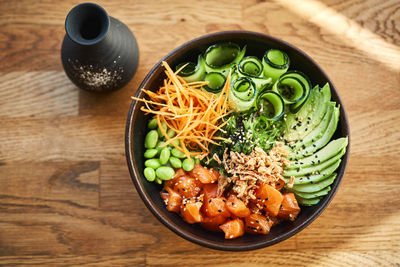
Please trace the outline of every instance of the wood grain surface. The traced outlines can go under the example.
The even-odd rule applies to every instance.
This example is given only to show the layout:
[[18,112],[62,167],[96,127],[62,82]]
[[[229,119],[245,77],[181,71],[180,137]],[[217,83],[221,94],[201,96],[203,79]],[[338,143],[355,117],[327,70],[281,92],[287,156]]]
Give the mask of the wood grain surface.
[[[286,0],[156,1],[98,1],[111,15],[126,23],[136,36],[140,49],[140,65],[134,78],[123,90],[106,95],[95,95],[78,90],[64,74],[60,60],[60,47],[65,32],[63,27],[66,14],[79,1],[24,0],[14,1],[0,0],[0,266],[81,266],[323,266],[400,266],[400,2],[396,0]],[[341,187],[330,205],[316,221],[294,237],[271,247],[250,252],[233,253],[210,250],[191,243],[177,236],[158,222],[143,204],[131,182],[124,157],[124,130],[130,99],[151,67],[169,51],[187,41],[205,34],[225,30],[248,30],[270,34],[293,44],[313,57],[328,74],[337,87],[349,117],[352,143],[349,165]]]

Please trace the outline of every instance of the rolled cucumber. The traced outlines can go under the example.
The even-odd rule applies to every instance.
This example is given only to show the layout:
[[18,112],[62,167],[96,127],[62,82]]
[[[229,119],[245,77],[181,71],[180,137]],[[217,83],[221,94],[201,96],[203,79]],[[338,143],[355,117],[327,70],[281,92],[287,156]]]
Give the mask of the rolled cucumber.
[[212,72],[218,72],[222,74],[227,77],[229,70],[240,62],[244,56],[246,51],[246,47],[240,49],[239,45],[229,42],[221,43],[210,46],[206,51],[204,55],[205,61],[205,69],[207,73]]
[[186,62],[179,64],[176,68],[176,70],[182,69],[178,72],[179,77],[180,76],[187,82],[202,81],[206,73],[205,62],[202,56],[200,55],[199,54],[197,64],[196,64],[192,62]]
[[229,93],[229,99],[233,104],[234,109],[238,111],[244,111],[248,110],[253,106],[256,99],[257,89],[253,81],[249,78],[245,77],[242,77],[235,80],[231,85]]
[[280,50],[274,49],[269,49],[264,54],[262,62],[264,75],[271,78],[274,82],[279,79],[280,76],[285,73],[288,69],[289,68],[290,62],[288,55],[284,52]]

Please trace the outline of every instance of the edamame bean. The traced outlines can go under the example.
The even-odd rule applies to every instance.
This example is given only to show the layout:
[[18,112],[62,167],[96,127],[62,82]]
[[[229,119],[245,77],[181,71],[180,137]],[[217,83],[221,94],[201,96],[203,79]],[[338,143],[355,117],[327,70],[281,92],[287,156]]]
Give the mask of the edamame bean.
[[153,130],[149,131],[145,138],[145,147],[148,148],[152,148],[156,147],[158,140],[158,134],[156,130]]
[[183,160],[182,164],[182,168],[186,171],[191,171],[194,167],[194,161],[191,157],[190,159],[186,158],[187,159]]
[[161,165],[160,161],[158,160],[160,159],[156,159],[152,158],[154,159],[149,159],[144,162],[146,163],[144,163],[146,167],[149,167],[155,169],[159,168]]
[[175,174],[175,172],[173,168],[166,166],[162,166],[156,169],[156,174],[157,178],[161,179],[162,180],[169,180],[173,178]]
[[151,129],[156,129],[157,127],[157,120],[154,118],[152,119],[148,122],[148,128]]
[[155,170],[152,168],[148,167],[144,169],[144,175],[146,179],[150,182],[153,182],[155,180],[156,176]]
[[173,143],[178,146],[180,145],[180,143],[178,139],[174,139],[170,144],[171,147],[174,147],[172,143]]
[[162,180],[156,177],[155,181],[156,183],[161,185],[162,184]]
[[155,149],[147,149],[144,154],[144,157],[147,158],[152,158],[156,156],[158,152],[158,150],[154,148]]
[[185,158],[186,156],[185,154],[176,148],[173,148],[171,152],[174,157],[181,158]]
[[156,148],[158,151],[158,153],[161,153],[161,150],[167,147],[168,146],[162,146],[165,142],[166,141],[162,141],[160,140],[157,144]]
[[168,147],[165,147],[161,150],[159,159],[161,164],[163,165],[167,163],[170,157],[170,151]]
[[170,129],[168,129],[167,132],[167,134],[169,138],[173,138],[176,134],[176,132],[174,130]]
[[[163,129],[164,129],[165,132],[167,132],[167,126],[165,122],[162,122],[161,124]],[[158,131],[159,136],[163,136],[162,132],[161,132],[160,128],[157,128],[157,133]]]
[[180,168],[182,167],[182,163],[181,160],[175,157],[170,157],[169,161],[172,167],[175,168]]

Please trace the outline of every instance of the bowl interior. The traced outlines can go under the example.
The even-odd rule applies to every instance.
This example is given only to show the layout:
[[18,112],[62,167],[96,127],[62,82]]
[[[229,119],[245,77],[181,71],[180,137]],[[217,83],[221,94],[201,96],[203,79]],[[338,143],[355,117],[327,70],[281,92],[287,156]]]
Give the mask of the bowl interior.
[[[338,170],[338,175],[329,194],[315,206],[309,207],[303,207],[297,219],[293,222],[284,222],[271,228],[271,232],[267,235],[246,235],[233,240],[225,240],[222,233],[215,233],[205,230],[201,226],[187,224],[176,214],[167,211],[159,194],[162,187],[154,183],[150,183],[143,177],[144,161],[144,140],[147,129],[147,117],[140,110],[142,104],[133,100],[128,117],[126,133],[126,146],[127,160],[133,182],[144,202],[157,218],[169,228],[183,237],[196,243],[212,248],[226,250],[249,250],[271,245],[286,239],[298,232],[309,224],[323,211],[334,195],[343,176],[347,161],[348,149]],[[174,50],[163,59],[174,69],[179,63],[187,61],[197,62],[198,55],[204,52],[209,45],[216,43],[229,41],[237,43],[242,47],[247,46],[246,56],[251,55],[261,58],[267,49],[274,48],[286,51],[291,61],[290,69],[300,70],[309,77],[313,86],[317,84],[322,86],[327,82],[331,84],[332,97],[341,107],[340,122],[333,138],[337,138],[349,135],[345,111],[334,86],[327,76],[313,60],[303,52],[287,43],[272,37],[263,34],[239,31],[241,32],[225,32],[208,35],[191,41]],[[149,73],[142,83],[140,87],[155,91],[161,86],[165,77],[164,70],[159,61]],[[138,90],[136,97],[144,97],[143,93]]]

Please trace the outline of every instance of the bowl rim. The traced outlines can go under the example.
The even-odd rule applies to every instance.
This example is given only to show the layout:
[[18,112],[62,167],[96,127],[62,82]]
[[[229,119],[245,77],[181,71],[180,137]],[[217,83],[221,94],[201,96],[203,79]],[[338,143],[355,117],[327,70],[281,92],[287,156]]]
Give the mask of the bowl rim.
[[175,226],[169,218],[165,217],[157,205],[152,202],[141,181],[138,170],[134,162],[132,146],[133,129],[134,121],[139,110],[138,101],[132,100],[127,117],[125,133],[125,150],[127,163],[132,181],[143,202],[156,218],[170,230],[185,239],[192,242],[209,248],[226,251],[247,251],[267,247],[283,241],[293,236],[311,224],[327,207],[331,202],[337,191],[341,183],[347,167],[350,150],[350,133],[347,115],[342,102],[334,84],[322,68],[307,54],[298,48],[291,44],[278,38],[262,33],[247,31],[223,31],[204,35],[191,40],[175,48],[154,65],[142,81],[135,94],[135,98],[139,96],[142,88],[149,80],[154,73],[161,65],[163,61],[168,61],[168,59],[174,56],[176,52],[194,43],[207,39],[218,37],[230,36],[231,39],[233,34],[238,38],[245,38],[243,35],[257,37],[270,40],[273,42],[280,43],[289,47],[309,60],[326,78],[340,105],[340,117],[342,121],[343,131],[348,137],[348,144],[346,152],[342,159],[341,167],[338,173],[335,183],[332,185],[331,190],[314,212],[300,224],[291,230],[272,239],[259,242],[252,244],[230,246],[226,244],[220,244],[187,232]]

